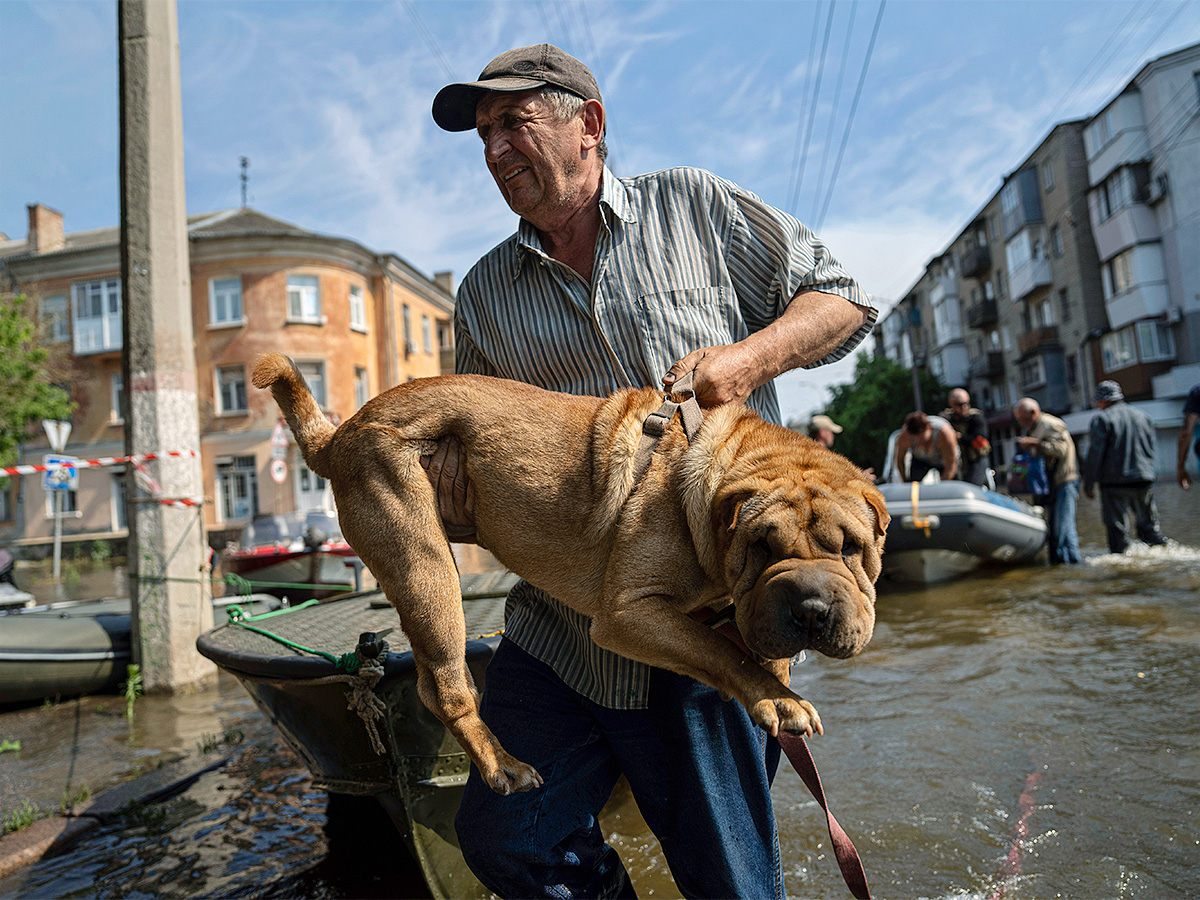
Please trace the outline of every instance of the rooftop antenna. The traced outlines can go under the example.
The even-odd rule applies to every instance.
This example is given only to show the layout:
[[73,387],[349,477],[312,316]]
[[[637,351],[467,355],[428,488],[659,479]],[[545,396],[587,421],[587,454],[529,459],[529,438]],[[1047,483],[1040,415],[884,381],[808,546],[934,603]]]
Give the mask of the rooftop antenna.
[[241,182],[241,208],[247,208],[247,192],[248,176],[247,172],[250,161],[248,157],[244,156],[240,156],[240,160],[241,174],[240,178]]

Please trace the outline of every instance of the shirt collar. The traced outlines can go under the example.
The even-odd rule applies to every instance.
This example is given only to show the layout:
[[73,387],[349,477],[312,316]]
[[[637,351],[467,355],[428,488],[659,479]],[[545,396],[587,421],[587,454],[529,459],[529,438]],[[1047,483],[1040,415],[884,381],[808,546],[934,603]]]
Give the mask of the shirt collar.
[[[611,229],[614,219],[629,224],[637,223],[637,216],[629,196],[629,188],[615,176],[605,164],[602,175],[602,188],[599,202],[603,219],[607,227]],[[514,280],[520,276],[526,257],[531,253],[545,257],[538,232],[534,226],[522,218],[519,222],[517,234],[517,245],[520,251],[514,275]]]

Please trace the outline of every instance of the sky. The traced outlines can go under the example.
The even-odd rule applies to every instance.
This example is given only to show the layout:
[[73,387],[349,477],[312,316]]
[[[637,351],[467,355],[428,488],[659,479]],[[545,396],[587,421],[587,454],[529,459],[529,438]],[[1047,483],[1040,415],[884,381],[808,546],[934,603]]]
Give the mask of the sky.
[[[910,287],[1056,123],[1097,113],[1148,60],[1200,40],[1200,4],[1193,0],[1045,0],[1030,2],[883,0],[800,2],[628,2],[545,0],[482,3],[421,0],[330,2],[178,0],[186,191],[189,214],[241,206],[241,157],[248,157],[248,206],[313,231],[352,238],[376,252],[397,254],[427,275],[450,269],[457,277],[517,227],[483,164],[482,147],[474,133],[442,133],[429,115],[433,96],[447,82],[473,80],[492,57],[508,48],[549,41],[589,63],[600,85],[608,114],[609,165],[621,176],[679,165],[700,166],[728,178],[812,226],[883,312]],[[118,52],[115,0],[0,0],[0,231],[15,239],[27,234],[27,204],[41,203],[61,211],[68,233],[119,223]],[[854,358],[830,366],[787,373],[778,380],[784,420],[805,418],[828,401],[827,385],[851,382]]]

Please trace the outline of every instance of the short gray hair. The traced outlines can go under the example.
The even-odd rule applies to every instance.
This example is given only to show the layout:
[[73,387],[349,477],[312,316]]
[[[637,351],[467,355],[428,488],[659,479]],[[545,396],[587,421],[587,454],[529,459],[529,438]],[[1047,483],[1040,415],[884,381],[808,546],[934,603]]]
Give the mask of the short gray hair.
[[[569,121],[581,113],[582,108],[587,101],[579,95],[547,84],[542,90],[542,96],[551,107],[559,121]],[[600,142],[596,148],[597,155],[602,162],[607,158],[608,152],[604,133],[602,133]]]

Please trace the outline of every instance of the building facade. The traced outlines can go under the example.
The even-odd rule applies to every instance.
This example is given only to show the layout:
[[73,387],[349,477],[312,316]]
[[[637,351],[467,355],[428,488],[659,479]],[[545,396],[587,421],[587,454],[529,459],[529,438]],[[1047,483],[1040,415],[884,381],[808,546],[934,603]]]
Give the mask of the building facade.
[[[436,375],[453,364],[452,329],[453,299],[448,272],[429,279],[396,255],[376,253],[352,240],[318,234],[245,208],[189,217],[188,226],[200,448],[160,448],[164,451],[199,451],[204,489],[202,510],[211,545],[218,548],[258,514],[332,505],[326,483],[307,469],[269,394],[255,389],[248,383],[256,355],[274,350],[294,359],[320,404],[335,422],[348,417],[373,395],[412,378]],[[27,239],[0,241],[0,290],[27,295],[38,312],[39,338],[51,352],[52,372],[77,405],[65,454],[83,459],[120,458],[125,452],[119,228],[64,234],[62,215],[42,205],[33,205]],[[79,542],[125,538],[125,494],[132,489],[123,464],[80,468],[78,490],[64,493],[63,540]],[[53,504],[39,477],[12,477],[0,510],[0,543],[31,548],[47,544],[54,530]],[[40,464],[49,449],[44,438],[21,444],[19,464]]]
[[[876,327],[876,347],[903,366],[926,366],[949,386],[965,386],[990,420],[995,464],[1002,478],[1018,432],[1010,408],[1022,396],[1034,397],[1046,411],[1062,417],[1078,437],[1085,435],[1093,414],[1091,396],[1098,381],[1117,380],[1129,401],[1143,407],[1159,424],[1161,476],[1174,473],[1174,444],[1183,396],[1200,378],[1200,44],[1150,61],[1119,94],[1091,118],[1059,123],[1020,165],[1004,177],[1000,188]],[[952,309],[943,308],[952,295],[958,298],[965,366],[956,364]]]

